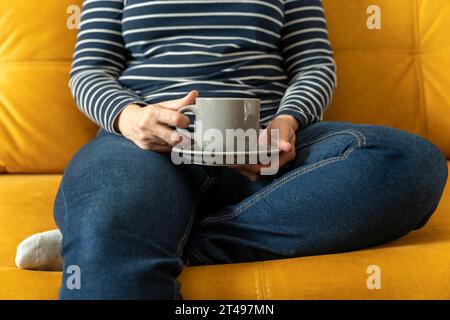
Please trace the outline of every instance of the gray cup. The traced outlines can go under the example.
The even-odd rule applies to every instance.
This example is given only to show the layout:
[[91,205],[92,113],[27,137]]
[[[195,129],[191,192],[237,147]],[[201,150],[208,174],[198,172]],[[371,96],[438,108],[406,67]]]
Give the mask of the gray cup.
[[179,128],[177,130],[194,141],[197,149],[206,151],[223,152],[233,152],[250,151],[257,148],[257,135],[259,127],[260,111],[260,107],[261,103],[260,99],[244,98],[197,98],[195,104],[184,107],[179,111],[182,113],[192,112],[195,116],[195,130],[194,134]]

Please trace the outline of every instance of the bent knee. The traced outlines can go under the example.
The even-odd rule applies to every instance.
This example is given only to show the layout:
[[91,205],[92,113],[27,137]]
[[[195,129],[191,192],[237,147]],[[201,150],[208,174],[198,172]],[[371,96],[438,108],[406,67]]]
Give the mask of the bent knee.
[[[405,152],[408,159],[404,165],[404,174],[407,180],[406,182],[416,186],[415,191],[411,193],[410,197],[414,197],[421,202],[417,207],[416,213],[420,219],[415,228],[416,229],[423,227],[427,223],[431,216],[435,211],[440,201],[445,188],[448,175],[448,169],[447,162],[442,152],[434,145],[430,142],[418,136],[413,136],[411,139],[412,148],[409,148],[409,152]],[[409,142],[405,138],[405,144]]]
[[125,138],[109,134],[98,137],[80,149],[70,162],[65,171],[61,184],[67,201],[71,199],[91,199],[95,201],[99,199],[110,199],[112,203],[131,201],[135,203],[144,197],[148,199],[159,198],[162,203],[166,194],[178,191],[186,191],[189,187],[189,182],[183,174],[181,167],[173,164],[167,155],[141,149]]
[[431,201],[438,201],[446,184],[448,172],[447,162],[441,150],[429,141],[419,136],[394,129],[390,129],[391,133],[389,139],[386,139],[390,146],[386,146],[391,157],[388,159],[398,163],[396,166],[403,176],[405,181],[417,185],[425,196]]
[[400,130],[382,127],[375,127],[374,131],[368,134],[365,153],[366,157],[366,165],[372,168],[371,174],[374,180],[381,179],[385,185],[385,192],[396,199],[408,213],[412,223],[416,224],[415,228],[423,226],[435,210],[441,198],[447,179],[447,162],[441,151],[435,145],[423,138]]
[[160,176],[165,174],[169,171],[174,170],[174,166],[166,155],[141,149],[132,142],[123,137],[110,134],[106,134],[98,137],[81,148],[71,160],[66,169],[64,175],[64,180],[69,180],[84,179],[94,182],[99,179],[103,181],[111,178],[113,184],[115,179],[125,182],[130,179],[135,179],[138,177],[147,175],[146,179],[151,178],[151,175]]

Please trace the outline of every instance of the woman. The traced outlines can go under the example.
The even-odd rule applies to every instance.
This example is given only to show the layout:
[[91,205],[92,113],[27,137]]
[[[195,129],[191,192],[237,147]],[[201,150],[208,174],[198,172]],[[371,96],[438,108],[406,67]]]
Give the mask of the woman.
[[[141,299],[181,299],[176,279],[184,265],[231,263],[343,252],[383,244],[399,238],[425,224],[437,206],[447,177],[446,162],[438,149],[420,137],[390,128],[346,123],[320,123],[324,110],[330,102],[336,82],[335,69],[322,6],[319,0],[176,0],[158,1],[134,0],[86,0],[71,75],[70,87],[81,111],[102,128],[97,137],[78,152],[67,168],[55,202],[55,219],[62,232],[65,269],[74,264],[81,269],[81,290],[69,290],[66,286],[68,274],[64,275],[60,298]],[[261,178],[258,166],[222,169],[212,176],[202,166],[173,164],[168,153],[180,139],[171,127],[188,128],[189,118],[176,111],[194,102],[197,97],[256,97],[262,100],[261,127],[280,130],[280,171],[276,176]]]

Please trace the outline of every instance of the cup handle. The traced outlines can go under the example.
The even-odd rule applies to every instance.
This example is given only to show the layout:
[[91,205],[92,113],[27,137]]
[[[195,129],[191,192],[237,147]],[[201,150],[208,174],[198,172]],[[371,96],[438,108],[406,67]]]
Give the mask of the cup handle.
[[[184,136],[192,140],[193,140],[194,136],[194,134],[189,131],[188,130],[176,127],[175,130]],[[188,105],[179,110],[180,113],[184,114],[187,112],[192,112],[195,116],[196,114],[196,105]]]

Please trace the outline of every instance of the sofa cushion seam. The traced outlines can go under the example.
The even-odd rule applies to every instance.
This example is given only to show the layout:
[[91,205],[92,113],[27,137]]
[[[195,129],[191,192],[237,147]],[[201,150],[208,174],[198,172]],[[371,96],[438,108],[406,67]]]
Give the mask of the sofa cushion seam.
[[[418,89],[419,100],[420,112],[421,112],[423,121],[425,136],[429,138],[429,128],[428,117],[426,107],[425,95],[424,84],[424,79],[422,71],[422,67],[419,54],[414,54],[413,57],[414,66],[416,74],[416,78]],[[420,29],[419,24],[420,18],[420,14],[418,6],[418,0],[412,0],[413,4],[413,8],[414,16],[412,28],[413,28],[413,33],[414,49],[419,51],[420,47]]]
[[257,289],[258,287],[257,294],[258,300],[263,300],[265,299],[265,295],[262,277],[261,268],[261,262],[257,262],[256,265],[256,269],[258,269],[254,272],[256,272],[258,281],[257,282]]
[[43,65],[52,64],[59,64],[64,65],[71,64],[71,60],[16,60],[18,61],[10,60],[0,60],[0,65],[34,65],[45,64]]

